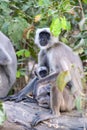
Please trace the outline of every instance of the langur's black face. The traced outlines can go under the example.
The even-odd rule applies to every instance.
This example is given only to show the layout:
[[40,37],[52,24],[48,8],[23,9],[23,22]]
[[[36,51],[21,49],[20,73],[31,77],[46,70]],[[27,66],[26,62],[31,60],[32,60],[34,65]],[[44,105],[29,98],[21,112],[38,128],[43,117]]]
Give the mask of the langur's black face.
[[45,31],[44,31],[40,33],[39,36],[39,42],[41,46],[46,46],[47,45],[49,40],[50,40],[50,33],[49,33]]

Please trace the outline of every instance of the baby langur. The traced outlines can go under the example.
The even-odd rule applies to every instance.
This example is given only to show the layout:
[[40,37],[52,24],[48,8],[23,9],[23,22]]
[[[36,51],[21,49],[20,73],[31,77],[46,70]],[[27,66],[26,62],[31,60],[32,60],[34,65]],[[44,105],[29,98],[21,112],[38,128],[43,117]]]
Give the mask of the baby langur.
[[[30,102],[33,103],[38,102],[39,105],[46,108],[49,108],[49,98],[50,86],[49,84],[44,87],[45,88],[41,87],[37,92],[36,84],[38,80],[46,76],[47,74],[48,76],[48,70],[47,66],[43,66],[35,70],[35,76],[22,90],[15,94],[10,96],[6,96],[8,97],[4,98],[4,101],[10,100],[11,101],[15,100],[13,101],[17,102],[22,101],[22,100],[26,102]],[[27,96],[26,95],[26,94],[30,94],[32,92],[33,99]],[[44,55],[42,60],[46,59],[45,56],[46,55]]]
[[[63,71],[68,71],[70,74],[70,80],[67,84],[62,93],[58,89],[58,88],[55,83],[51,84],[50,93],[50,107],[52,111],[52,114],[44,114],[42,113],[37,115],[35,119],[32,122],[32,126],[34,126],[38,124],[39,122],[44,120],[49,119],[56,117],[60,115],[60,111],[69,111],[75,108],[75,104],[74,102],[76,97],[80,95],[82,91],[83,88],[82,87],[81,78],[83,78],[83,68],[82,63],[78,55],[73,52],[72,49],[63,43],[57,40],[59,39],[53,36],[52,35],[49,28],[44,28],[40,29],[37,29],[35,39],[35,43],[40,47],[40,51],[38,57],[38,68],[42,67],[44,66],[48,68],[48,79],[54,80],[52,78],[56,76],[53,76],[57,73],[58,74]],[[36,84],[37,87],[40,87],[39,82],[43,84],[43,81],[47,81],[48,83],[48,80],[46,80],[47,77],[38,81]],[[43,58],[44,56],[45,54],[45,58]],[[42,60],[43,59],[45,60]]]

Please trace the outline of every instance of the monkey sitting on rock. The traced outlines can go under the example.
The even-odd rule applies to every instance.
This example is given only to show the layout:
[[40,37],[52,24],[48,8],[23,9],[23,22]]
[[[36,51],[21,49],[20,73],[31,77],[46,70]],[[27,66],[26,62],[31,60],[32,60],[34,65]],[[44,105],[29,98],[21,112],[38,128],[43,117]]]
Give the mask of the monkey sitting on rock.
[[[41,97],[37,99],[37,94],[39,91],[39,89],[46,86],[46,84],[50,84],[50,99],[49,98],[46,100],[47,106],[49,106],[51,110],[51,113],[39,113],[33,120],[31,124],[34,126],[38,124],[40,122],[49,119],[57,117],[60,115],[60,111],[70,111],[75,108],[75,99],[79,96],[80,96],[83,89],[81,80],[84,76],[83,72],[83,68],[82,63],[78,55],[73,52],[72,49],[63,43],[59,41],[58,42],[58,38],[53,36],[51,33],[49,28],[39,28],[41,29],[37,29],[35,37],[35,44],[37,44],[40,49],[40,51],[38,55],[38,66],[37,70],[40,72],[36,73],[36,74],[35,78],[23,89],[18,93],[17,94],[12,96],[11,99],[19,101],[22,100],[25,95],[26,94],[32,91],[33,91],[34,98],[36,98],[41,106],[45,106],[43,102],[42,105],[40,101]],[[68,71],[70,74],[70,80],[67,84],[63,91],[62,93],[58,88],[57,84],[55,84],[55,80],[57,76],[58,75],[64,71]],[[42,77],[40,78],[39,79],[38,73]],[[49,100],[51,101],[49,103],[48,100]],[[73,68],[72,70],[72,66],[74,66]],[[45,100],[45,95],[44,98]]]
[[[51,113],[47,114],[43,113],[39,113],[33,120],[31,124],[34,126],[38,124],[40,122],[44,120],[54,118],[59,116],[60,115],[60,111],[70,111],[75,108],[75,99],[79,96],[80,96],[83,90],[81,79],[84,77],[82,63],[78,55],[73,52],[72,49],[63,43],[58,41],[58,38],[57,38],[53,36],[52,35],[49,28],[40,28],[42,29],[37,29],[35,39],[35,43],[39,46],[40,50],[38,57],[38,68],[40,68],[44,66],[47,67],[48,71],[48,77],[45,77],[40,80],[37,81],[36,86],[35,86],[38,91],[38,87],[39,89],[42,83],[42,85],[49,82],[51,84],[50,91],[50,105]],[[51,83],[54,78],[56,79],[56,76],[62,72],[64,71],[68,71],[70,74],[71,79],[70,80],[67,84],[62,93],[61,91],[60,91],[56,83]],[[72,67],[73,66],[75,67]]]

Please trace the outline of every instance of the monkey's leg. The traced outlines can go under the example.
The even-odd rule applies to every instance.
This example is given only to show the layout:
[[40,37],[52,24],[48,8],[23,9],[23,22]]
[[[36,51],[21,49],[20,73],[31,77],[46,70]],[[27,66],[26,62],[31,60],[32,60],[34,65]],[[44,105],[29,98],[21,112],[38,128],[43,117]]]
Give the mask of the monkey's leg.
[[39,106],[46,108],[50,108],[50,86],[51,88],[50,84],[46,85],[42,85],[44,84],[40,85],[40,88],[38,84],[36,96],[35,98],[37,101]]
[[23,101],[21,100],[26,99],[26,96],[24,96],[28,93],[32,92],[34,88],[35,83],[38,81],[38,77],[35,77],[32,81],[27,84],[22,90],[15,94],[11,96],[9,96],[3,99],[6,101],[7,100],[13,101],[14,99],[16,102]]
[[39,123],[49,119],[57,118],[57,116],[55,116],[50,113],[38,113],[34,119],[32,120],[31,125],[31,126],[35,126],[39,124]]
[[55,119],[55,122],[57,120],[56,117],[58,117],[60,114],[60,110],[62,99],[63,98],[61,93],[60,93],[55,85],[51,87],[50,96],[50,104],[52,112],[53,113],[40,113],[37,115],[36,116],[33,120],[31,124],[33,126],[35,126],[39,123],[45,120],[50,119]]
[[[62,97],[59,98],[60,94],[58,94],[58,89],[56,88],[57,87],[52,85],[50,91],[50,102],[52,113],[47,113],[49,114],[45,113],[47,114],[43,113],[39,113],[33,120],[31,124],[33,126],[34,126],[41,122],[42,121],[49,119],[51,119],[57,117],[59,117],[57,116],[61,114],[59,112],[61,101],[62,100],[58,100]],[[40,84],[44,84],[49,83],[52,81],[53,82],[55,82],[55,78],[57,77],[58,73],[54,73],[54,74],[49,75],[46,77],[42,79],[37,82],[38,87],[42,87],[41,86]],[[53,106],[54,104],[54,108]]]
[[45,108],[50,108],[50,95],[43,95],[42,97],[42,95],[36,98],[36,99],[38,103],[39,106]]

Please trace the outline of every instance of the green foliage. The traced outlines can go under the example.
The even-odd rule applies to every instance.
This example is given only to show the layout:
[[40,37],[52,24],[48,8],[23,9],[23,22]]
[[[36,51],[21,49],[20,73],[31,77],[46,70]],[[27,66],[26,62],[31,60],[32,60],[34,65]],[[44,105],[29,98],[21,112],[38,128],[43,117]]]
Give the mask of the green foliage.
[[6,119],[6,113],[5,113],[3,104],[0,100],[0,125],[2,125]]
[[16,77],[19,78],[22,76],[25,76],[25,73],[26,69],[22,69],[24,68],[20,69],[22,68],[18,69],[17,74],[16,72]]
[[65,17],[59,17],[61,18],[57,18],[53,20],[51,25],[50,28],[51,31],[54,36],[58,36],[61,32],[61,30],[67,30],[67,31],[71,29],[70,24],[66,19]]
[[87,0],[83,0],[84,3],[87,4]]
[[[22,61],[21,61],[21,57],[30,58],[28,57],[30,57],[30,53],[29,50],[25,49],[22,49],[18,51],[17,50],[16,55],[17,55],[19,64],[24,64],[22,63],[26,61]],[[20,77],[25,75],[25,71],[27,71],[23,68],[19,68],[16,74],[16,77],[19,78],[20,78]],[[23,58],[22,59],[23,60]]]
[[49,5],[50,3],[50,1],[48,0],[39,0],[38,5],[41,6],[45,7]]
[[23,36],[23,33],[24,29],[28,27],[28,24],[26,20],[20,17],[15,17],[10,23],[8,27],[8,34],[11,40],[16,44],[17,44],[21,41],[19,40],[22,40]]
[[61,32],[61,22],[58,18],[54,20],[53,20],[51,25],[50,28],[51,31],[54,36],[58,36]]
[[16,54],[18,57],[22,56],[29,57],[30,55],[29,51],[25,49],[21,49],[21,50],[16,52]]

